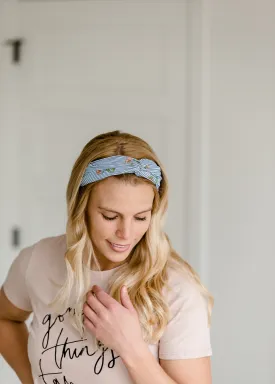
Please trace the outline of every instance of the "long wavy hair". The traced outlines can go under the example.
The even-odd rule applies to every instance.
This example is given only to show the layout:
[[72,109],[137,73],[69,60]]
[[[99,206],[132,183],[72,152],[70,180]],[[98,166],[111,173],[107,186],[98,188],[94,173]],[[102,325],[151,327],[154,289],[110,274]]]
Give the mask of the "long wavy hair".
[[131,300],[138,314],[144,340],[149,343],[156,343],[161,337],[170,318],[170,312],[162,290],[168,286],[168,269],[172,268],[189,275],[208,302],[208,321],[209,327],[213,302],[213,298],[201,282],[199,276],[189,264],[176,253],[163,229],[168,203],[168,181],[165,171],[153,149],[143,140],[136,136],[119,131],[112,131],[97,136],[87,143],[74,164],[67,188],[67,212],[68,216],[66,232],[67,249],[65,255],[65,260],[67,272],[66,279],[59,291],[52,305],[59,310],[65,311],[69,306],[74,308],[73,325],[83,336],[83,305],[91,284],[89,270],[92,264],[100,268],[94,252],[87,224],[87,206],[92,189],[99,181],[80,187],[81,180],[85,170],[90,162],[106,157],[117,155],[124,155],[138,159],[145,158],[152,160],[161,167],[162,179],[159,191],[151,181],[131,174],[112,176],[130,183],[148,183],[154,190],[154,197],[151,220],[148,230],[139,242],[133,249],[126,260],[112,276],[109,282],[109,294],[120,303],[120,290],[122,285],[126,285]]

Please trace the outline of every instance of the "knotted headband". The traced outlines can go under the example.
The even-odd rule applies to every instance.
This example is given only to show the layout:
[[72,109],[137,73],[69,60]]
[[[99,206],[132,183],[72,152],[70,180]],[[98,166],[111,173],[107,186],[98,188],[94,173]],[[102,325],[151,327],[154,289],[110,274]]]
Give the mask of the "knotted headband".
[[80,186],[84,186],[91,183],[111,176],[123,174],[132,173],[139,177],[143,177],[152,181],[156,186],[158,190],[162,179],[161,174],[161,170],[159,166],[153,161],[148,159],[142,159],[138,160],[127,156],[118,155],[104,158],[89,163],[84,173]]

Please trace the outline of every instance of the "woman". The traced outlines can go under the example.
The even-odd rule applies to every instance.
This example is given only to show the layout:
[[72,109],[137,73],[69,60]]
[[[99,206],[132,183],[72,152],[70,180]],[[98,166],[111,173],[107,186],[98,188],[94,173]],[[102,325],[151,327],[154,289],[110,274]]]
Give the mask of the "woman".
[[[211,384],[209,323],[213,300],[194,271],[173,249],[163,229],[164,215],[167,209],[167,178],[158,158],[149,145],[138,137],[117,131],[96,136],[85,145],[73,168],[67,189],[68,222],[65,235],[43,239],[31,246],[22,250],[13,263],[1,291],[0,309],[1,329],[1,353],[17,374],[22,383],[125,384],[131,383],[142,384]],[[25,322],[31,312],[33,319],[28,333]]]

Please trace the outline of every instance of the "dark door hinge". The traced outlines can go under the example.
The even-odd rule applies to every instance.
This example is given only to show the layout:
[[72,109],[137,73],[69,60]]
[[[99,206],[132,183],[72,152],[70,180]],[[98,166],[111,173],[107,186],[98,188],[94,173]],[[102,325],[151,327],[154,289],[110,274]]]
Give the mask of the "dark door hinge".
[[15,38],[13,39],[9,39],[5,41],[5,45],[11,46],[12,48],[12,62],[16,64],[20,63],[21,58],[22,54],[22,47],[24,40],[25,39],[19,38]]
[[11,233],[11,244],[13,248],[18,248],[20,246],[21,240],[21,232],[19,228],[15,226],[15,227],[12,228]]

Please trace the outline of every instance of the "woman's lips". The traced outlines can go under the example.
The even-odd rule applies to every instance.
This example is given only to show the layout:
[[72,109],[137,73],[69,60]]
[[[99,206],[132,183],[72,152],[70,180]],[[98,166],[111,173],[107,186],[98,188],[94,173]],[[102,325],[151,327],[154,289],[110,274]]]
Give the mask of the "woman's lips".
[[115,243],[110,243],[112,242],[107,241],[111,249],[115,251],[116,252],[120,252],[118,253],[124,252],[128,250],[130,246],[130,244],[123,246],[120,245]]

